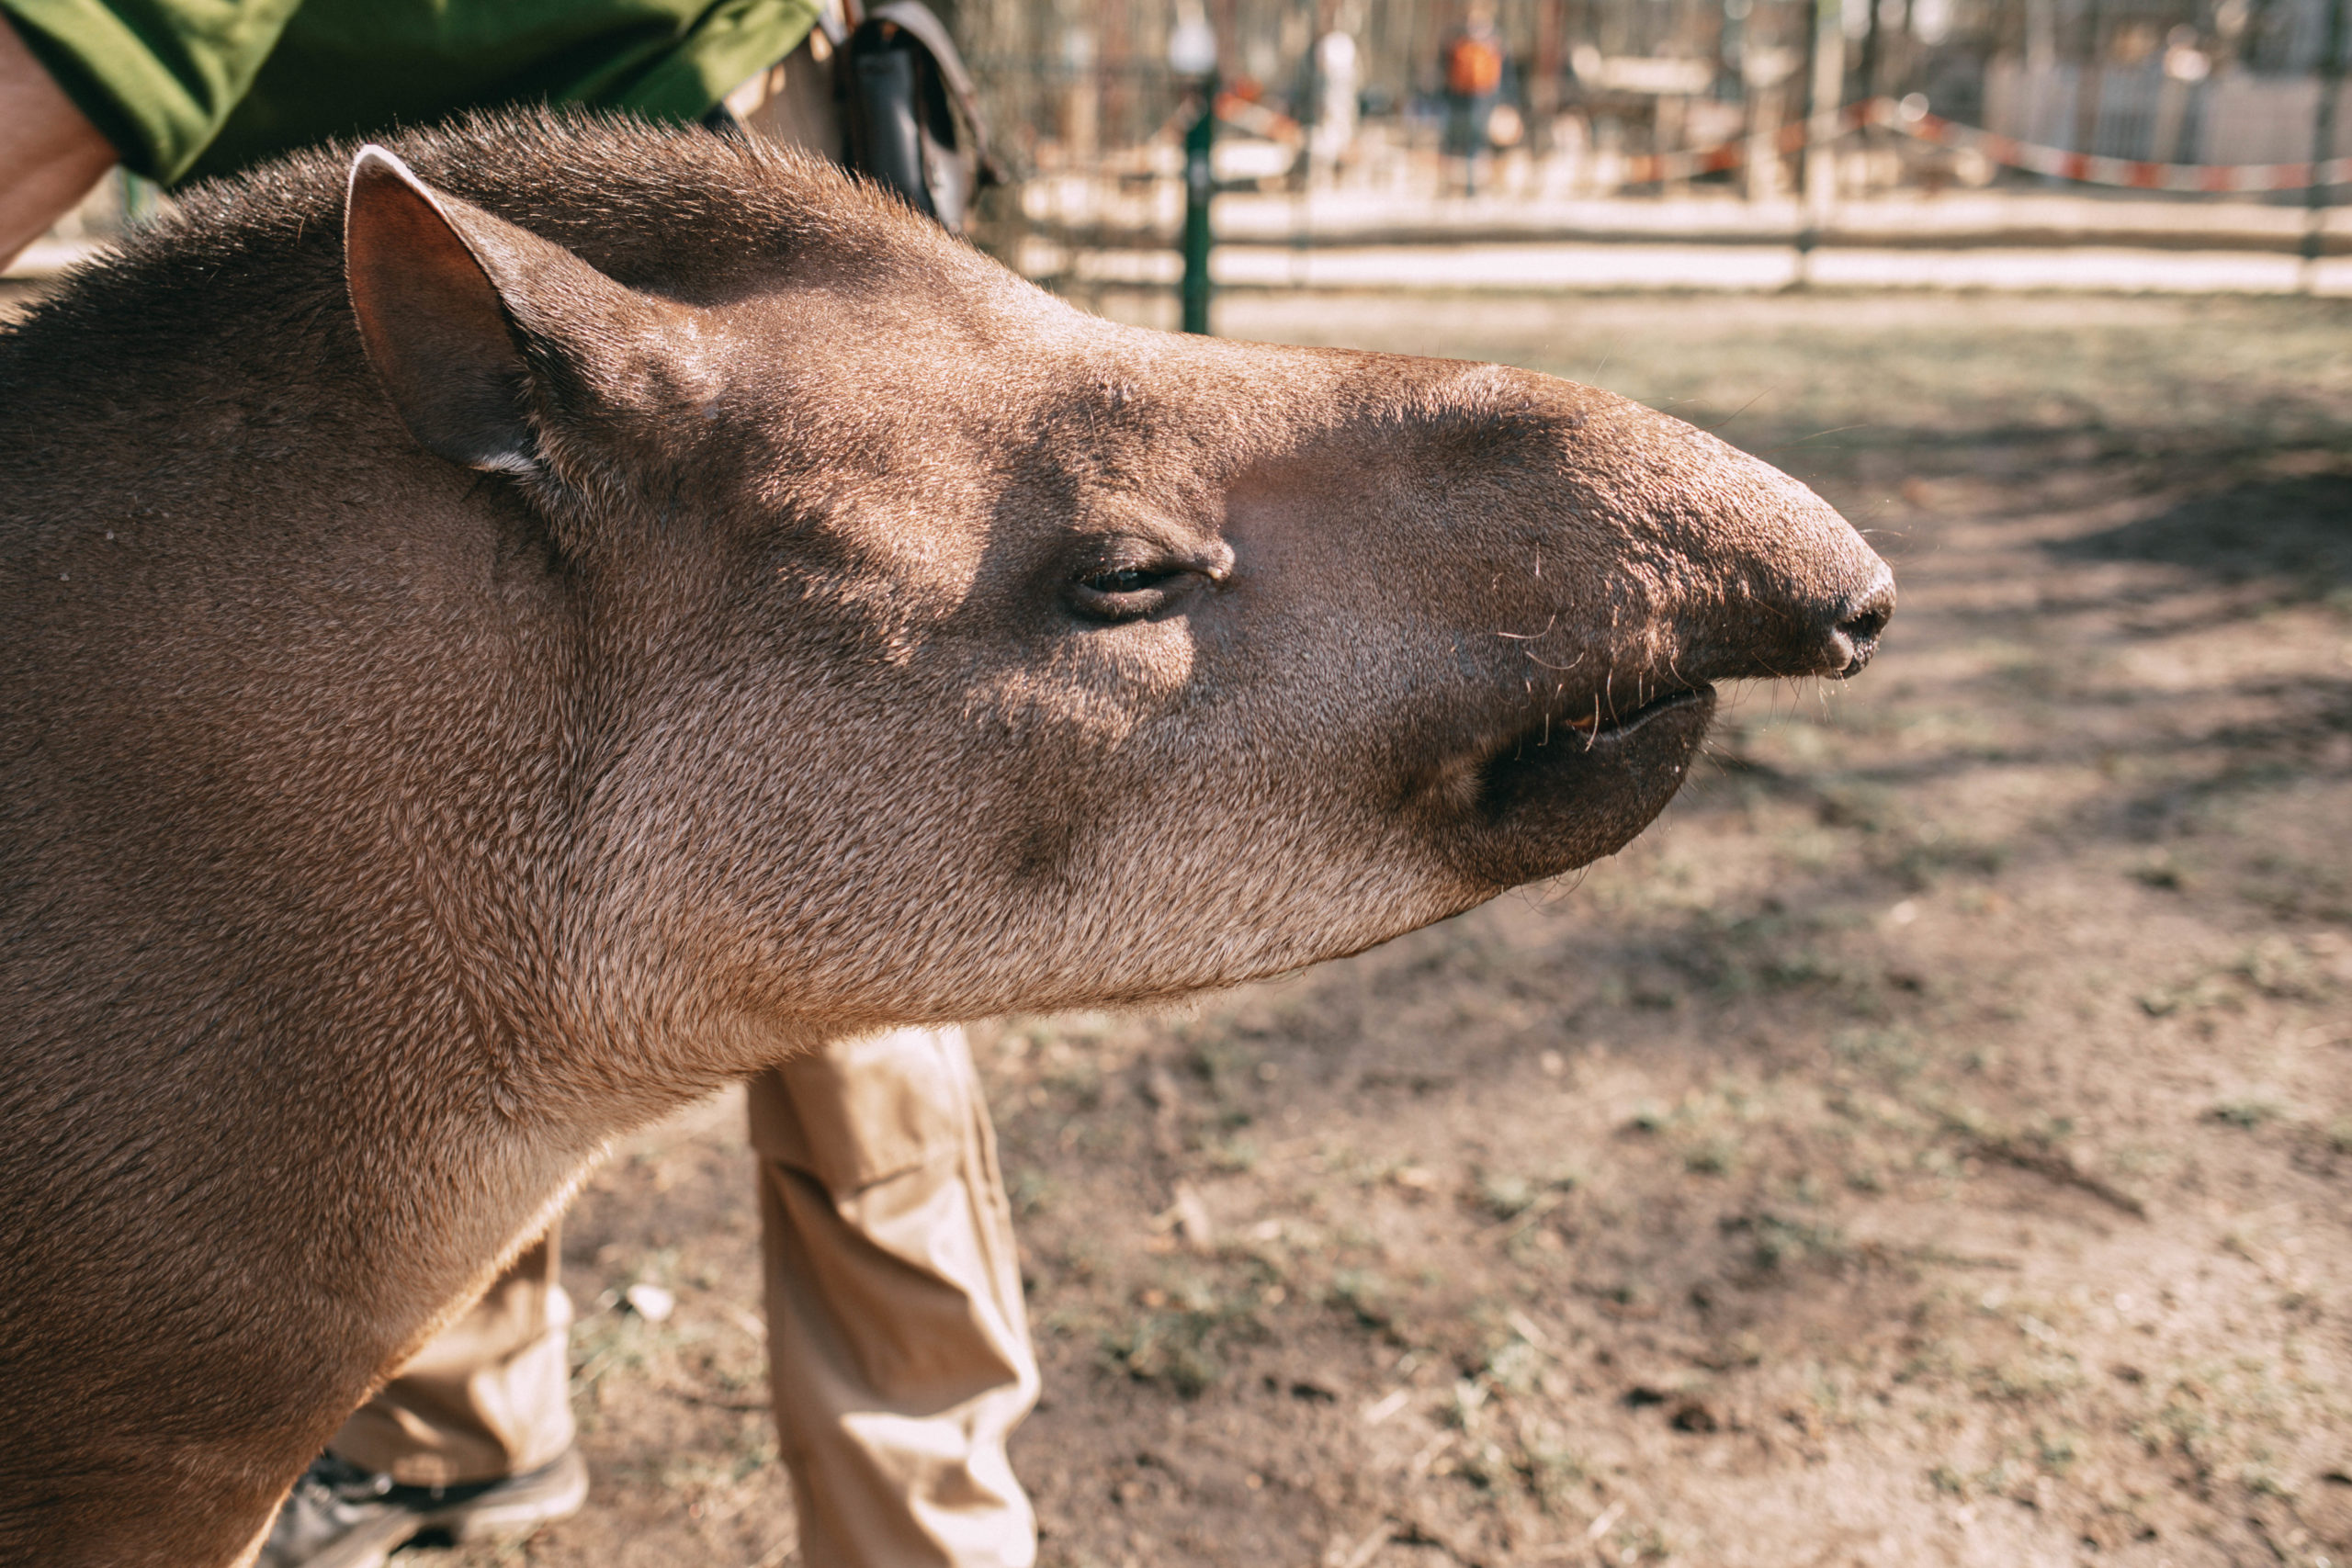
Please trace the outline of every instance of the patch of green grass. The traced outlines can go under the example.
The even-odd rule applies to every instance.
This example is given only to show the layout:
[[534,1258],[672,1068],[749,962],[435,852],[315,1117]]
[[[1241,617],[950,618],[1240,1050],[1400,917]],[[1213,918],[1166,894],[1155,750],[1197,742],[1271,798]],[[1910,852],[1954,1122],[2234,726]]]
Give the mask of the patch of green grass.
[[1220,1323],[1207,1314],[1179,1312],[1144,1314],[1104,1336],[1102,1346],[1108,1358],[1138,1381],[1162,1383],[1187,1399],[1197,1397],[1218,1381],[1225,1369],[1215,1344]]
[[1101,1068],[1091,1060],[1080,1059],[1057,1065],[1044,1074],[1040,1081],[1046,1090],[1065,1102],[1069,1110],[1084,1112],[1098,1108],[1102,1099],[1103,1078]]
[[1556,1206],[1559,1195],[1575,1190],[1580,1179],[1572,1172],[1559,1172],[1546,1177],[1505,1171],[1482,1169],[1476,1173],[1475,1197],[1478,1210],[1496,1223],[1506,1222],[1538,1210]]
[[2334,988],[2330,977],[2302,947],[2283,939],[2274,938],[2247,948],[2231,965],[2231,973],[2248,983],[2262,995],[2276,998],[2310,1001],[2324,999]]
[[1170,1269],[1164,1285],[1147,1288],[1137,1295],[1138,1311],[1102,1332],[1098,1341],[1104,1359],[1138,1381],[1161,1383],[1186,1399],[1198,1397],[1225,1376],[1225,1348],[1238,1339],[1257,1337],[1265,1331],[1255,1314],[1272,1273],[1261,1260],[1245,1255],[1230,1260],[1231,1266],[1209,1269],[1182,1265]]
[[1336,1271],[1326,1297],[1329,1304],[1351,1314],[1360,1326],[1382,1331],[1391,1326],[1395,1318],[1396,1290],[1393,1284],[1378,1272],[1362,1269],[1342,1269]]
[[2245,1130],[2255,1130],[2278,1119],[2285,1112],[2278,1103],[2266,1098],[2250,1097],[2228,1100],[2215,1103],[2204,1113],[2207,1120]]
[[1586,1465],[1575,1450],[1548,1432],[1522,1438],[1513,1461],[1530,1494],[1547,1514],[1564,1513],[1588,1475]]
[[2079,1363],[2070,1354],[2038,1355],[2025,1354],[1977,1368],[1969,1380],[1981,1398],[2022,1404],[2032,1404],[2067,1393],[2084,1385],[2085,1377]]
[[1852,1258],[1852,1248],[1841,1228],[1835,1225],[1792,1220],[1769,1213],[1728,1216],[1720,1224],[1725,1232],[1747,1235],[1750,1238],[1749,1261],[1759,1272],[1778,1272],[1804,1264],[1839,1265]]
[[2236,1004],[2241,998],[2236,985],[2222,975],[2207,974],[2141,993],[2137,1001],[2147,1016],[2158,1018],[2189,1014]]
[[1047,1172],[1034,1167],[1023,1167],[1013,1170],[1007,1184],[1008,1197],[1015,1216],[1023,1218],[1031,1218],[1047,1212],[1055,1201],[1057,1184]]
[[2252,1494],[2291,1501],[2296,1495],[2290,1483],[2271,1465],[2266,1462],[2249,1462],[2240,1468],[2237,1478],[2240,1485]]
[[1479,1207],[1496,1221],[1507,1221],[1527,1212],[1542,1195],[1544,1186],[1525,1177],[1504,1172],[1480,1172],[1477,1178],[1476,1188]]
[[1260,1054],[1250,1046],[1220,1031],[1195,1038],[1186,1064],[1194,1076],[1207,1084],[1213,1096],[1222,1103],[1250,1091],[1255,1083]]
[[1939,832],[1923,833],[1902,837],[1886,853],[1873,857],[1878,866],[1913,892],[1927,891],[1954,873],[1978,878],[1994,876],[2007,865],[2010,852],[2008,847]]
[[2037,1432],[2036,1440],[2037,1457],[2042,1469],[2052,1475],[2062,1475],[2081,1458],[2078,1435],[2069,1432]]
[[1237,1135],[1211,1140],[1203,1150],[1209,1169],[1223,1174],[1245,1174],[1256,1168],[1261,1157],[1261,1152],[1255,1141],[1244,1136]]
[[1835,1057],[1883,1081],[1900,1082],[1919,1077],[1928,1062],[1917,1036],[1905,1028],[1858,1029],[1842,1030],[1832,1035],[1829,1045]]
[[1683,1156],[1684,1168],[1694,1174],[1718,1176],[1728,1174],[1737,1164],[1739,1145],[1736,1140],[1723,1135],[1704,1139],[1686,1150]]

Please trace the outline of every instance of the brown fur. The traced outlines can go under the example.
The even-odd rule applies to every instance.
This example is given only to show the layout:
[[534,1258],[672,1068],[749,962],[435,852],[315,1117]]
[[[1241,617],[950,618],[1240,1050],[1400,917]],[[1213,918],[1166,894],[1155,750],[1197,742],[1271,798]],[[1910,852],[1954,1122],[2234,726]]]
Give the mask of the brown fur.
[[[614,1133],[818,1040],[887,1024],[1170,997],[1356,950],[1618,848],[1670,797],[1706,725],[1711,680],[1858,669],[1892,599],[1883,565],[1803,487],[1679,423],[1594,390],[1494,367],[1170,337],[1087,318],[820,166],[759,147],[590,121],[518,118],[406,137],[395,148],[447,201],[362,169],[345,284],[345,155],[311,154],[213,188],[0,339],[0,1561],[187,1567],[233,1562],[342,1416],[532,1228]],[[1175,570],[1137,618],[1103,622],[1100,574],[1125,563]],[[1599,739],[1574,728],[1679,690],[1700,694]]]

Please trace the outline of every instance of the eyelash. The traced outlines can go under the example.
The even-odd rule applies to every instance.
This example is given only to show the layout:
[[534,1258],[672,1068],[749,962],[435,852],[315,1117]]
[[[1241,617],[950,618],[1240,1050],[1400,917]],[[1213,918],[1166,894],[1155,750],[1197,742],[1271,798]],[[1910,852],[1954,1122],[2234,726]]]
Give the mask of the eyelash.
[[1091,591],[1107,595],[1120,595],[1136,592],[1161,585],[1176,574],[1172,572],[1144,568],[1127,567],[1102,573],[1081,580],[1081,585]]

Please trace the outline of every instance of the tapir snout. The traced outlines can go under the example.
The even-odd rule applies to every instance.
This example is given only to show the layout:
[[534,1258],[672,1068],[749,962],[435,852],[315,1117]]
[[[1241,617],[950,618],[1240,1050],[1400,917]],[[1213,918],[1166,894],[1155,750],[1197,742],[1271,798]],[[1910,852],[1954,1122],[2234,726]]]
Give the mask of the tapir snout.
[[[1704,735],[1722,681],[1852,676],[1869,661],[1894,605],[1892,572],[1833,509],[1789,477],[1679,421],[1593,389],[1498,367],[1256,345],[1192,344],[1155,351],[1182,366],[1129,468],[1147,470],[1162,449],[1182,454],[1184,478],[1209,486],[1203,526],[1233,550],[1230,571],[1190,615],[1200,630],[1258,616],[1252,665],[1264,680],[1295,663],[1321,682],[1383,661],[1386,679],[1370,682],[1354,727],[1395,726],[1399,795],[1476,895],[1578,866],[1622,846],[1672,797]],[[1222,470],[1203,468],[1186,428],[1229,429],[1237,417],[1221,387],[1272,431]],[[1382,763],[1366,758],[1350,770],[1376,777]]]
[[1480,776],[1483,830],[1468,835],[1464,860],[1485,879],[1509,885],[1566,871],[1619,849],[1654,818],[1686,777],[1716,708],[1717,684],[1730,681],[1854,676],[1870,661],[1895,605],[1893,572],[1830,507],[1796,481],[1676,420],[1590,390],[1553,382],[1539,389],[1563,463],[1533,488],[1535,509],[1555,508],[1548,588],[1531,571],[1519,580],[1510,626],[1488,654],[1510,716]]

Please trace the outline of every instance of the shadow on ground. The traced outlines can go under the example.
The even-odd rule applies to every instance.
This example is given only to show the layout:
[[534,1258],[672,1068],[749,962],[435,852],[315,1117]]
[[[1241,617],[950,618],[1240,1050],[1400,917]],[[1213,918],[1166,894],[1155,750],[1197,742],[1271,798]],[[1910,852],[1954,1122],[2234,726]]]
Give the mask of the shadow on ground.
[[[2189,499],[2149,515],[2054,546],[2057,554],[2074,559],[2148,562],[2182,567],[2231,584],[2269,579],[2282,598],[2324,598],[2352,590],[2352,473],[2335,471],[2254,480]],[[2335,461],[2332,454],[2310,454],[2324,463]]]

